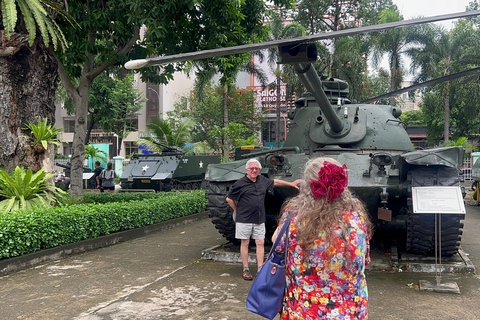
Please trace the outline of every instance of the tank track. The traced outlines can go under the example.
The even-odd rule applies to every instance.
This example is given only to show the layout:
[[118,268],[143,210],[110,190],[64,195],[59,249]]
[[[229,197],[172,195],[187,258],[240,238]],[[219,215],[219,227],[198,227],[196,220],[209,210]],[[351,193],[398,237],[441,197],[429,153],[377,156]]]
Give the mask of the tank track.
[[220,183],[214,182],[209,182],[206,192],[208,214],[219,233],[229,241],[234,243],[238,242],[235,238],[235,224],[232,215],[233,211],[226,201],[226,197],[230,187],[233,185],[233,182],[224,182]]
[[[435,214],[413,214],[410,208],[407,218],[406,226],[407,234],[406,248],[408,252],[425,255],[435,255]],[[410,170],[407,175],[407,179],[409,186],[417,187],[418,186],[455,186],[459,184],[459,178],[458,171],[454,168],[439,166],[431,166],[427,167],[420,167]],[[451,256],[457,253],[459,248],[463,231],[463,225],[464,214],[449,214],[441,216],[441,230],[442,256]]]

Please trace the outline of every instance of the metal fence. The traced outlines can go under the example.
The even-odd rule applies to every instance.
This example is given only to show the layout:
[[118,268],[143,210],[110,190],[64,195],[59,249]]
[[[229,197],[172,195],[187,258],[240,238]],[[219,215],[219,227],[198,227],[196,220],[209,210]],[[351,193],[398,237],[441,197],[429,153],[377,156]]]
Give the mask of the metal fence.
[[472,180],[472,169],[473,163],[472,165],[473,160],[472,157],[467,158],[469,159],[464,160],[462,171],[464,176],[464,180],[466,181],[468,180]]

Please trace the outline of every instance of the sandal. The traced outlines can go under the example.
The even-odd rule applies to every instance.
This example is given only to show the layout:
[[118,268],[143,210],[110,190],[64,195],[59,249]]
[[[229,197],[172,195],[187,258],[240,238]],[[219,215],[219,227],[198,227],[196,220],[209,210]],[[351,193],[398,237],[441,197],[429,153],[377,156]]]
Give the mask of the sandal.
[[244,272],[243,270],[242,278],[245,280],[249,281],[253,280],[253,278],[249,270],[245,270]]

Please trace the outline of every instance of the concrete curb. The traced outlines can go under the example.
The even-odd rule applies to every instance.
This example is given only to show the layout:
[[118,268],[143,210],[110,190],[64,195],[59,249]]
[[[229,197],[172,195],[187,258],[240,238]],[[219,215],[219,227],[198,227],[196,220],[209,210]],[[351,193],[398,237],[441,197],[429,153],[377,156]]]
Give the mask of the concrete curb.
[[404,265],[407,269],[404,271],[417,272],[434,273],[438,272],[445,273],[475,273],[475,267],[471,261],[466,253],[460,248],[457,254],[451,257],[443,257],[440,266],[440,264],[436,265],[434,257],[427,257],[415,255],[411,255],[405,254],[400,260],[399,265]]
[[203,219],[208,218],[208,211],[204,212],[182,217],[143,227],[119,232],[92,239],[84,240],[76,243],[68,244],[15,257],[0,260],[0,276],[7,275],[25,269],[37,266],[46,262],[65,258],[71,255],[77,254],[105,247],[141,237],[157,232]]

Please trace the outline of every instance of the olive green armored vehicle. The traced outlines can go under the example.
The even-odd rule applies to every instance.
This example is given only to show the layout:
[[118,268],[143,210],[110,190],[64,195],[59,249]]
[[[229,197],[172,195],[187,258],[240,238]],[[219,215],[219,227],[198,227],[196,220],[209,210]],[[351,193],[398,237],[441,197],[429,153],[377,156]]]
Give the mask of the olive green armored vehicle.
[[[245,175],[245,165],[248,158],[256,158],[262,165],[261,174],[269,178],[293,181],[302,177],[304,165],[308,160],[317,157],[331,157],[348,166],[349,187],[367,206],[375,227],[375,237],[388,246],[395,242],[400,249],[419,254],[434,254],[434,214],[413,214],[411,187],[424,186],[460,186],[463,148],[454,147],[415,151],[404,127],[399,119],[401,112],[400,108],[387,105],[359,104],[351,103],[348,99],[348,84],[341,80],[330,78],[320,78],[309,62],[303,63],[315,55],[315,45],[303,45],[294,49],[295,56],[291,57],[291,49],[283,48],[282,63],[293,63],[299,76],[308,91],[295,104],[295,108],[288,116],[291,122],[283,148],[243,154],[244,160],[210,166],[207,171],[206,179],[208,183],[207,194],[209,215],[219,232],[228,240],[235,241],[235,231],[231,209],[225,199],[234,182]],[[442,216],[442,255],[452,255],[458,251],[462,233],[464,212]],[[267,222],[267,239],[275,229],[281,205],[285,199],[295,195],[295,188],[275,187],[274,193],[266,196]]]
[[221,163],[221,155],[207,155],[187,154],[177,147],[170,147],[164,146],[161,154],[134,155],[120,177],[120,184],[122,189],[153,190],[157,191],[184,190],[193,190],[201,188],[207,166],[211,164]]

